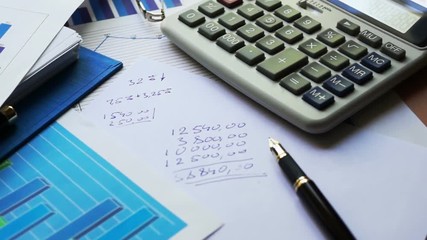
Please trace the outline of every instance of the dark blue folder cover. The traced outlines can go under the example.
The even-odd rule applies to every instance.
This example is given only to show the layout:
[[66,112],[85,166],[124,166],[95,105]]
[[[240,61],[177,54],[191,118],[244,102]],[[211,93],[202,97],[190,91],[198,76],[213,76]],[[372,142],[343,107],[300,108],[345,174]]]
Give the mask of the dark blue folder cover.
[[15,106],[14,107],[18,114],[17,120],[13,126],[5,132],[0,134],[0,162],[4,160],[48,125],[54,121],[63,113],[69,109],[80,100],[116,72],[122,68],[122,63],[85,48],[81,47],[79,51],[79,59],[74,63],[56,75],[45,84],[33,92]]

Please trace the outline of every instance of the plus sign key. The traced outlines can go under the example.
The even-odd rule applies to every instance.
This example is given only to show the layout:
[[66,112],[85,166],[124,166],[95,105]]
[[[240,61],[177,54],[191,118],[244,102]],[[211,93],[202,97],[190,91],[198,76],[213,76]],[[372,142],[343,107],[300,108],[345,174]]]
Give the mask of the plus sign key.
[[308,57],[304,54],[292,48],[288,48],[267,59],[259,64],[256,69],[263,74],[269,78],[275,81],[279,80],[285,76],[300,68],[308,63]]

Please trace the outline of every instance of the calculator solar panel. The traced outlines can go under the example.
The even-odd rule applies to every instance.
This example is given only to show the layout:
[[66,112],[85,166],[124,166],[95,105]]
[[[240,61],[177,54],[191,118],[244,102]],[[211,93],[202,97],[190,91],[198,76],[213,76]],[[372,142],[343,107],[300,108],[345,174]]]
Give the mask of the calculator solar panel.
[[182,50],[226,82],[263,106],[303,130],[312,133],[320,133],[328,131],[365,106],[419,69],[427,65],[426,47],[421,44],[417,45],[393,34],[359,16],[354,15],[339,7],[323,1],[237,0],[210,0],[201,2],[173,15],[166,17],[161,26],[163,33]]

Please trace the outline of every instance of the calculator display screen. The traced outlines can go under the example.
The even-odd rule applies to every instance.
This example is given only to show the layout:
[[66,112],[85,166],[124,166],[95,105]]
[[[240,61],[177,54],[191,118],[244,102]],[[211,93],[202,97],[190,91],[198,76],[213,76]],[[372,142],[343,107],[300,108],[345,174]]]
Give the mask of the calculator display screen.
[[380,27],[421,47],[426,47],[427,43],[427,31],[425,26],[427,25],[427,0],[329,0],[329,1],[345,10],[379,26]]

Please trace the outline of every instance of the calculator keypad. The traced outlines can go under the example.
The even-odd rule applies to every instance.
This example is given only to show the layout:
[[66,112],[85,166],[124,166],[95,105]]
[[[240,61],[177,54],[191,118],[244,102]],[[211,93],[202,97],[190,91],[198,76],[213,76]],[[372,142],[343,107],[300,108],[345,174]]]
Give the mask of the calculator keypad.
[[[382,38],[369,30],[361,30],[359,25],[344,18],[338,21],[335,26],[324,27],[320,22],[307,15],[303,14],[295,8],[289,5],[283,5],[281,0],[257,0],[253,2],[247,2],[240,0],[220,0],[216,2],[211,0],[199,5],[198,11],[191,9],[179,15],[179,20],[191,28],[198,27],[198,32],[208,39],[215,42],[221,48],[230,53],[235,54],[236,58],[249,66],[253,66],[258,71],[294,95],[301,97],[303,101],[320,110],[326,109],[336,101],[335,97],[344,98],[353,93],[357,86],[363,86],[373,79],[375,74],[380,74],[388,70],[393,63],[388,57],[400,61],[404,60],[406,55],[405,50],[391,42],[382,44]],[[368,52],[368,46],[374,48],[379,51]],[[224,8],[236,10],[224,12]]]

